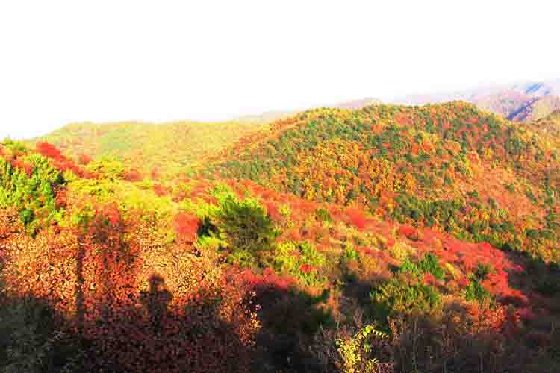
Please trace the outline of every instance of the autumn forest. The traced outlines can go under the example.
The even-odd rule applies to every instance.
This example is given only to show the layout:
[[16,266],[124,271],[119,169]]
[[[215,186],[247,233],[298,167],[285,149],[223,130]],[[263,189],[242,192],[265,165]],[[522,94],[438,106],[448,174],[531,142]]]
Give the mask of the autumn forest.
[[447,372],[560,372],[560,199],[560,111],[535,112],[529,104],[514,117],[501,96],[485,103],[457,101],[419,105],[398,105],[368,102],[216,123],[178,122],[157,125],[144,123],[72,124],[39,138],[17,141],[5,139],[0,146],[0,372],[337,372],[350,373]]

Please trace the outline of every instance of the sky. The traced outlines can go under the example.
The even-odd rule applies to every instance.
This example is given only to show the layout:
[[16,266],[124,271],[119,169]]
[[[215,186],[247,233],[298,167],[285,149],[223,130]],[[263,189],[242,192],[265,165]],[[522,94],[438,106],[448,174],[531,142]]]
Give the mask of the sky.
[[0,137],[20,138],[37,136],[72,122],[92,121],[99,122],[131,120],[149,121],[194,120],[219,120],[269,111],[312,107],[367,97],[386,100],[405,95],[465,89],[479,85],[560,78],[560,51],[558,45],[560,5],[553,1],[449,0],[373,1],[315,1],[311,0],[255,1],[187,1],[95,0],[0,1]]

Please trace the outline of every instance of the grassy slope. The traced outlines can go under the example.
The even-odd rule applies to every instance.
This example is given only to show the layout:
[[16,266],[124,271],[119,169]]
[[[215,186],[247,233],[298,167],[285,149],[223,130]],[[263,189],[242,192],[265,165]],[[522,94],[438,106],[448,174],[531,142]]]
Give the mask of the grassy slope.
[[164,174],[175,175],[203,162],[205,158],[215,154],[241,137],[253,132],[266,129],[267,125],[260,122],[233,121],[216,123],[181,122],[161,124],[133,123],[95,124],[87,123],[69,125],[40,139],[54,144],[70,157],[79,157],[82,153],[96,159],[108,156],[114,156],[121,159],[130,166],[135,168],[144,173],[149,173],[155,169]]
[[532,122],[528,124],[530,128],[537,132],[539,132],[549,140],[552,141],[560,139],[560,110],[558,110],[542,118]]

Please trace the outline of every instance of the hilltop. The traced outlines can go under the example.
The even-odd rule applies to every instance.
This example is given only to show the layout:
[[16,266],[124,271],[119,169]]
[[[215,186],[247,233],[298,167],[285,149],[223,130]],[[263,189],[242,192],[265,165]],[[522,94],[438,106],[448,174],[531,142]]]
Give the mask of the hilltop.
[[[385,105],[375,105],[359,110],[322,109],[309,111],[275,124],[268,135],[255,134],[248,142],[245,138],[209,172],[216,170],[224,176],[251,179],[265,186],[292,193],[307,199],[350,205],[357,204],[390,219],[438,228],[469,240],[488,241],[502,248],[527,251],[547,259],[559,259],[555,241],[557,223],[553,220],[558,206],[552,191],[559,186],[557,151],[538,132],[477,109],[474,105],[461,102],[416,107]],[[472,217],[485,216],[483,223]],[[497,233],[495,226],[503,227]]]
[[[141,177],[155,173],[169,177],[175,177],[182,173],[187,173],[204,164],[206,160],[215,156],[225,149],[244,137],[256,132],[266,132],[272,122],[290,117],[298,112],[280,111],[272,111],[260,114],[240,117],[234,120],[217,123],[186,121],[163,123],[122,122],[110,123],[93,123],[89,122],[69,124],[44,136],[30,141],[32,143],[44,141],[51,143],[72,159],[79,161],[82,156],[93,159],[100,159],[104,157],[112,157],[123,162],[129,167],[136,170]],[[379,102],[378,100],[368,98],[363,100],[349,101],[333,105],[333,107],[356,109]]]
[[131,122],[102,124],[90,123],[70,124],[34,141],[47,141],[58,147],[67,155],[77,160],[83,155],[92,159],[99,159],[105,157],[114,157],[124,162],[128,167],[136,169],[143,175],[148,175],[153,172],[171,176],[186,172],[191,168],[203,163],[205,159],[213,155],[242,137],[253,132],[267,129],[267,122],[253,121],[231,121],[214,123],[188,122],[179,122],[155,124]]

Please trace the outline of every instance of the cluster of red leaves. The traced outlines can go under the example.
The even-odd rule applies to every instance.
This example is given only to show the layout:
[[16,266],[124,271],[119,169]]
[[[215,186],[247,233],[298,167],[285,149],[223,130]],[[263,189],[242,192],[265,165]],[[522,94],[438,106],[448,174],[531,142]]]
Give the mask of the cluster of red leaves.
[[182,212],[181,212],[174,216],[174,227],[178,241],[185,243],[193,243],[196,239],[197,232],[199,228],[200,224],[200,220],[198,217]]
[[385,250],[381,250],[376,248],[357,246],[356,249],[361,255],[369,257],[379,263],[382,263],[386,265],[396,265],[398,264],[391,255],[389,251]]
[[22,170],[26,173],[27,176],[31,176],[33,172],[34,168],[35,167],[31,164],[25,162],[20,158],[15,158],[11,160],[10,164],[15,168]]
[[53,145],[47,142],[39,142],[36,144],[36,148],[39,153],[48,158],[50,158],[54,160],[61,159],[65,158],[60,151],[60,150]]
[[92,160],[92,159],[89,155],[85,154],[81,153],[78,158],[78,162],[82,165],[86,165],[90,163]]
[[[96,209],[96,213],[94,222],[98,223],[101,221],[105,220],[109,223],[111,228],[118,229],[122,229],[122,225],[124,224],[122,220],[121,214],[117,205],[114,203],[99,207]],[[95,226],[89,228],[95,231],[100,229],[99,227]]]
[[436,285],[438,282],[434,275],[433,274],[428,272],[423,275],[423,283],[427,285]]
[[418,229],[412,226],[407,224],[404,224],[399,226],[398,231],[397,231],[399,235],[402,235],[408,238],[413,240],[417,240],[419,237],[419,233]]
[[520,266],[508,259],[507,254],[487,243],[474,243],[461,241],[446,234],[427,229],[418,229],[402,224],[398,229],[398,233],[412,239],[411,245],[423,252],[432,252],[438,256],[442,263],[450,263],[462,270],[463,276],[457,279],[459,286],[464,288],[469,282],[469,277],[476,269],[479,264],[490,266],[491,271],[483,282],[483,286],[503,302],[521,305],[528,303],[528,297],[521,291],[510,286],[510,276],[522,270]]
[[504,335],[514,335],[518,331],[519,325],[519,318],[516,312],[504,306],[500,305],[493,307],[473,303],[466,306],[469,315],[472,322],[470,326],[472,331],[477,334],[485,333],[489,331],[498,332]]
[[257,274],[250,270],[245,270],[240,273],[240,276],[246,284],[248,284],[252,289],[256,290],[260,290],[268,288],[272,288],[286,290],[297,283],[293,278],[279,275],[271,269],[267,267],[262,274]]
[[350,223],[354,226],[359,229],[364,229],[366,225],[366,218],[362,209],[355,208],[351,208],[347,210],[347,215]]
[[300,268],[299,268],[302,273],[310,273],[317,270],[317,269],[315,266],[305,263],[301,265]]
[[252,195],[259,197],[269,204],[275,204],[276,206],[285,205],[289,205],[294,218],[306,216],[313,213],[320,205],[318,203],[300,198],[292,194],[279,192],[259,185],[249,180],[244,179],[239,181],[233,180],[227,180],[228,185],[241,195],[247,192]]
[[160,175],[160,170],[156,167],[151,170],[151,177],[154,181],[155,180],[159,179]]
[[282,217],[279,211],[277,203],[269,200],[265,202],[265,204],[266,210],[268,215],[275,221],[280,221]]
[[56,208],[60,209],[61,208],[65,208],[67,203],[67,189],[65,188],[59,187],[58,189],[57,187],[55,191],[56,195],[55,200]]
[[37,152],[45,157],[50,159],[53,163],[54,167],[61,171],[69,170],[81,177],[89,177],[88,173],[74,162],[63,155],[60,150],[53,145],[47,142],[38,142],[36,145]]
[[161,184],[155,184],[153,187],[153,189],[157,196],[161,196],[160,197],[168,194],[169,193],[169,189],[163,185]]
[[124,178],[124,180],[132,182],[137,182],[142,180],[143,178],[142,174],[137,170],[136,169],[133,169],[126,171],[123,178]]

